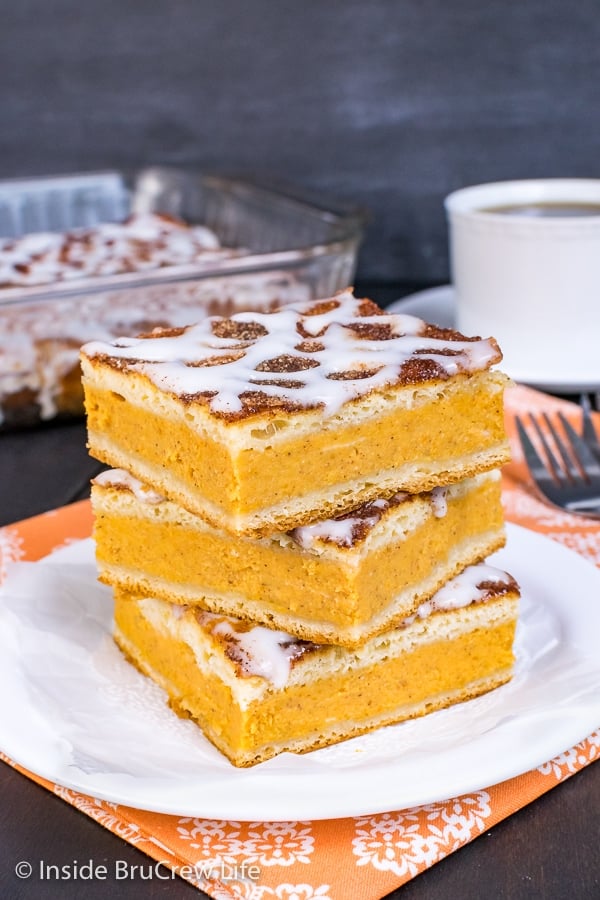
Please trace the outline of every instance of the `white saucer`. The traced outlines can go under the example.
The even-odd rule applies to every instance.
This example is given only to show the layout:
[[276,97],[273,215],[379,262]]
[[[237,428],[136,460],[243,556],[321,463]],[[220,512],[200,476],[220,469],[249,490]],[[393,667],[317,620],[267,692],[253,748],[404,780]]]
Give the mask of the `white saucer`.
[[[443,327],[455,328],[455,293],[453,285],[444,285],[416,293],[396,301],[386,307],[386,311],[413,315]],[[600,390],[600,370],[597,376],[584,381],[573,377],[567,372],[558,372],[555,359],[552,371],[533,373],[511,369],[503,363],[502,368],[514,380],[548,392],[559,394],[574,394]]]

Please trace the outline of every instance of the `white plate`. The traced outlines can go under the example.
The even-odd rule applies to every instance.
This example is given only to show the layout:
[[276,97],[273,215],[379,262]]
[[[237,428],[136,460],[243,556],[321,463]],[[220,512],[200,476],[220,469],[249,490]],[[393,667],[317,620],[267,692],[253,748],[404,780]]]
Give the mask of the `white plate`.
[[[445,285],[426,290],[413,294],[394,302],[386,307],[386,311],[413,315],[443,327],[456,328],[455,305],[455,291],[453,285]],[[535,387],[541,390],[559,394],[572,394],[595,391],[600,388],[600,375],[583,381],[570,373],[559,371],[560,360],[554,359],[552,369],[544,372],[535,372],[513,369],[503,364],[502,368],[515,381]]]
[[482,698],[302,756],[286,754],[249,770],[236,770],[204,738],[192,722],[178,719],[165,705],[163,693],[124,661],[110,639],[111,600],[109,591],[96,582],[92,540],[77,542],[40,563],[15,563],[0,594],[0,748],[14,760],[37,774],[77,791],[133,807],[180,815],[239,820],[300,820],[361,815],[426,804],[480,789],[534,768],[583,739],[600,724],[600,602],[600,571],[566,548],[516,526],[508,526],[508,547],[495,556],[495,563],[512,572],[522,584],[523,600],[517,639],[518,663],[513,681]]

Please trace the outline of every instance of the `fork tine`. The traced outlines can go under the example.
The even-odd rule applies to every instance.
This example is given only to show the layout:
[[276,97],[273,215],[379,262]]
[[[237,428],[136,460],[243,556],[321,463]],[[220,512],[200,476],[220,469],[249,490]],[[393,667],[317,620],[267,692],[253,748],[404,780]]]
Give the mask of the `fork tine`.
[[[555,455],[542,428],[538,420],[531,412],[529,416],[530,421],[536,432],[547,459],[550,464],[551,474],[560,482],[564,477],[563,471],[559,461]],[[551,424],[549,429],[552,430]]]
[[565,431],[577,456],[587,480],[591,482],[598,482],[600,485],[600,463],[590,449],[585,441],[577,433],[570,423],[560,411],[558,416]]
[[[600,444],[592,418],[591,411],[591,400],[589,394],[582,394],[579,401],[582,409],[582,428],[583,438],[595,454],[600,457]],[[598,393],[596,399],[597,406],[600,399],[600,393]]]
[[533,478],[541,488],[550,487],[555,483],[553,478],[541,456],[538,453],[528,434],[520,417],[517,415],[515,418],[519,437],[527,464]]
[[[563,439],[552,422],[548,414],[545,411],[542,415],[547,428],[551,435],[562,459],[566,473],[571,481],[581,477],[581,474],[567,448]],[[538,425],[538,433],[542,433]]]

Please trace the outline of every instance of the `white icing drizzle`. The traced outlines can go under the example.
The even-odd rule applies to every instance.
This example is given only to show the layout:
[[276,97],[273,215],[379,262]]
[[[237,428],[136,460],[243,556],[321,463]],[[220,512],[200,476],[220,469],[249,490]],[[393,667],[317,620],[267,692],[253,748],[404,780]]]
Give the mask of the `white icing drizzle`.
[[124,469],[109,469],[99,474],[93,479],[93,483],[102,486],[119,487],[128,489],[136,498],[140,502],[151,504],[157,504],[163,502],[166,498],[159,493],[148,487]]
[[379,521],[379,517],[364,519],[349,516],[341,519],[327,519],[296,528],[292,533],[292,537],[297,544],[304,549],[312,549],[318,541],[324,541],[337,544],[344,547],[352,547],[354,530],[360,523],[365,523],[371,528]]
[[62,233],[32,233],[20,237],[0,240],[0,287],[40,285],[81,278],[140,271],[171,265],[213,261],[231,255],[233,251],[222,249],[215,234],[205,226],[192,226],[159,214],[149,213],[142,215],[134,215],[123,223],[101,223],[89,228],[76,229]]
[[[211,412],[227,416],[242,413],[242,394],[257,392],[297,408],[322,407],[327,414],[333,414],[347,401],[397,382],[403,364],[411,360],[433,361],[447,376],[484,369],[501,358],[494,340],[465,341],[424,337],[425,323],[416,317],[405,315],[361,315],[361,302],[349,290],[318,304],[328,304],[327,312],[310,315],[316,304],[293,305],[271,313],[237,313],[228,320],[208,318],[174,336],[123,339],[111,345],[98,342],[88,343],[82,351],[90,357],[102,355],[126,361],[127,369],[145,374],[159,389],[181,396],[208,395]],[[260,329],[261,334],[247,338],[216,336],[215,331],[223,321]],[[385,339],[377,339],[364,331],[371,326],[390,329]],[[311,351],[301,349],[303,333],[313,338]],[[290,366],[278,367],[276,361],[291,359],[299,370],[289,371]]]
[[448,582],[429,599],[421,604],[413,615],[404,620],[402,625],[409,625],[417,618],[423,619],[438,611],[449,611],[465,607],[473,603],[485,601],[489,589],[479,587],[487,582],[497,585],[512,583],[512,578],[506,572],[486,564],[482,563],[467,567],[463,572]]
[[245,675],[261,677],[269,681],[277,688],[283,688],[289,679],[292,659],[299,655],[299,648],[306,646],[307,642],[302,642],[282,631],[271,630],[262,626],[255,626],[245,631],[236,629],[240,620],[203,612],[199,615],[202,624],[208,624],[213,635],[223,636],[235,645],[235,660],[241,665]]
[[436,518],[442,518],[446,516],[448,510],[447,495],[447,487],[442,486],[431,489],[431,500],[433,512]]
[[360,507],[361,515],[356,515],[356,512],[333,518],[326,519],[296,528],[290,534],[294,541],[303,549],[310,550],[320,541],[337,544],[342,547],[352,547],[356,541],[357,533],[365,536],[368,531],[375,527],[390,507],[396,505],[409,495],[400,491],[389,500],[381,498],[364,504]]
[[[269,681],[277,688],[284,687],[289,677],[292,659],[319,645],[300,640],[282,631],[275,631],[259,626],[244,630],[241,621],[232,617],[218,615],[202,611],[197,614],[199,623],[213,634],[222,636],[235,647],[233,658],[239,663],[245,676],[259,676]],[[408,627],[418,618],[423,619],[437,611],[449,611],[468,606],[473,603],[485,602],[494,592],[479,586],[488,583],[499,587],[505,585],[517,587],[509,573],[483,563],[467,568],[443,587],[429,600],[422,603],[414,614],[403,621],[400,627]]]

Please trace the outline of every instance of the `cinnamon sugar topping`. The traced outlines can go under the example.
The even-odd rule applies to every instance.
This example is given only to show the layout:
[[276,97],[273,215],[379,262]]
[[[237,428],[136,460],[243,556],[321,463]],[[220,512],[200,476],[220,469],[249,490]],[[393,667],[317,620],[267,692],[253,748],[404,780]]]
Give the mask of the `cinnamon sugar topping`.
[[387,314],[370,301],[356,299],[349,289],[328,300],[289,306],[270,313],[238,313],[230,318],[208,318],[176,335],[160,333],[150,337],[121,339],[117,344],[94,342],[85,345],[82,352],[89,357],[99,357],[109,365],[142,374],[162,390],[178,395],[184,402],[206,402],[214,415],[233,420],[274,408],[289,410],[320,408],[328,415],[334,414],[344,403],[392,385],[418,383],[486,369],[502,358],[494,339],[466,338],[458,332],[436,329],[414,316]]
[[35,233],[16,238],[0,240],[0,287],[40,285],[75,279],[147,270],[171,265],[202,262],[213,262],[227,256],[232,256],[236,251],[221,248],[215,234],[203,226],[192,226],[165,214],[150,213],[143,215],[133,215],[123,223],[105,223],[61,233]]

